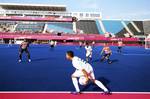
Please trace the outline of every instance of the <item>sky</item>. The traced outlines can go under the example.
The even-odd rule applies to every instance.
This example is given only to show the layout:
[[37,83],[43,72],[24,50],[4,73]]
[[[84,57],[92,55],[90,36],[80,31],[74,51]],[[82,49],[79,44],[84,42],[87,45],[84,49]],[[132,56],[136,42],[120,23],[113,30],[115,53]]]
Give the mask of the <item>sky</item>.
[[52,4],[61,5],[66,5],[68,10],[68,11],[86,12],[102,12],[102,15],[103,19],[150,19],[150,0],[0,0],[0,3],[19,3],[42,4],[47,4],[54,5]]

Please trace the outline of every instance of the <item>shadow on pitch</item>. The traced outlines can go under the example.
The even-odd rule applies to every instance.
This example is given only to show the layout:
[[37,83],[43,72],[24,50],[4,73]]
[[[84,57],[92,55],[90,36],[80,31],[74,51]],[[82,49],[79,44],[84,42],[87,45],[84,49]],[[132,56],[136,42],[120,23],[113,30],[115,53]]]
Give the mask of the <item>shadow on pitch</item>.
[[[86,91],[91,87],[92,87],[92,91],[101,91],[103,90],[98,87],[98,86],[91,82],[88,83],[90,84],[88,84],[81,89],[81,91]],[[104,77],[100,77],[96,80],[99,80],[101,82],[109,89],[109,87],[107,86],[110,82],[111,81]]]
[[[95,63],[97,62],[104,63],[99,60],[101,59],[95,59],[97,60],[93,60],[92,63]],[[110,61],[112,61],[112,63],[120,62],[119,61],[118,59],[114,59]],[[107,62],[105,59],[104,62]]]
[[42,58],[32,59],[32,61],[43,61],[51,59],[50,57],[45,57],[47,58]]
[[92,63],[100,62],[100,59],[95,59],[97,60],[93,60]]
[[112,59],[112,63],[119,62],[119,60],[118,59],[114,59],[113,61]]

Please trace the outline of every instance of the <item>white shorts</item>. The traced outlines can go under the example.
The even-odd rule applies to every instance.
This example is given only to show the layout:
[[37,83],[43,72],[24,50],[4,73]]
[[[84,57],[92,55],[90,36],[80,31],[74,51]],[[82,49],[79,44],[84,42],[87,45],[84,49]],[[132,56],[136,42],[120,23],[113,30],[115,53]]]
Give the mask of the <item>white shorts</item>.
[[86,55],[86,57],[92,57],[92,52],[87,52]]
[[[77,70],[71,75],[74,77],[80,77],[84,76],[83,72],[81,70]],[[95,79],[95,77],[93,69],[86,71],[88,72],[90,77],[88,78],[91,79]]]

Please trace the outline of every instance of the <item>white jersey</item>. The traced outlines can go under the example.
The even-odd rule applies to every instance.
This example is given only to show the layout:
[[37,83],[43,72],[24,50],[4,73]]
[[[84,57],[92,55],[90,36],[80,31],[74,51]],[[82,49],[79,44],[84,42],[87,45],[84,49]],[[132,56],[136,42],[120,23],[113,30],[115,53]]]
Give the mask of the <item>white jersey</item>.
[[50,41],[50,45],[55,45],[55,42],[54,41]]
[[90,46],[85,46],[86,52],[86,57],[92,57],[92,47]]
[[73,56],[72,63],[74,68],[76,68],[76,70],[82,71],[84,69],[88,72],[93,71],[93,69],[91,65],[85,61],[80,58],[75,56],[74,58]]
[[92,52],[92,47],[90,46],[85,46],[86,51],[88,52]]

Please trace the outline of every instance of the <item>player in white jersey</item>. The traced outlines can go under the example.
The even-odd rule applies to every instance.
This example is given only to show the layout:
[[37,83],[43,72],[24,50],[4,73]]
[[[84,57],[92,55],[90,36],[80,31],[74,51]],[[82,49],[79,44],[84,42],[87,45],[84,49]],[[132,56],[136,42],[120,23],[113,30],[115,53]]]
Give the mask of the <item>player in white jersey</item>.
[[9,40],[8,47],[12,46],[12,40]]
[[72,63],[72,64],[75,69],[76,69],[74,73],[72,75],[72,81],[74,86],[76,90],[75,92],[72,92],[72,94],[80,94],[80,91],[78,83],[78,81],[79,83],[78,78],[83,77],[85,77],[86,81],[85,79],[85,84],[83,85],[87,85],[89,81],[92,81],[94,83],[104,91],[104,94],[109,94],[109,90],[99,81],[95,79],[95,77],[93,69],[91,65],[85,61],[78,57],[74,56],[74,52],[72,51],[67,51],[66,56],[67,59],[73,62]]
[[50,47],[53,48],[54,48],[55,44],[55,43],[52,39],[50,42]]
[[86,61],[89,62],[87,61],[92,60],[92,48],[87,42],[85,47],[86,53]]

